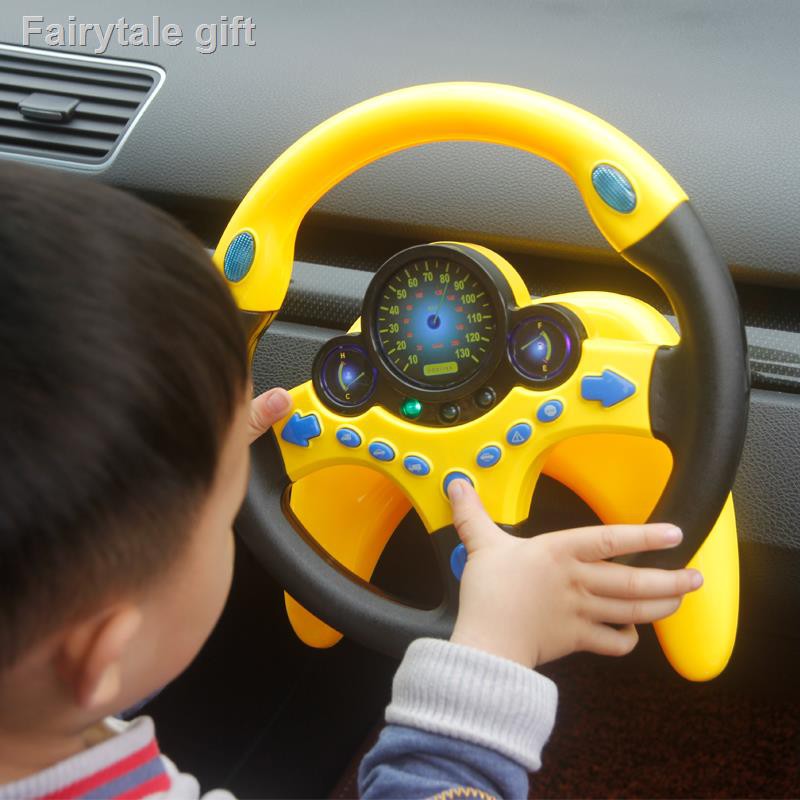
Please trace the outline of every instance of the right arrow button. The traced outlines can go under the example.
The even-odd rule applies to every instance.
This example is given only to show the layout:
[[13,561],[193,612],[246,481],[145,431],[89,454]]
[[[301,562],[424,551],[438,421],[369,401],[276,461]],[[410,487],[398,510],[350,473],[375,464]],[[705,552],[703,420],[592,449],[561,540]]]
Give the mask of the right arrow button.
[[581,394],[584,400],[600,402],[606,408],[613,406],[633,395],[636,390],[635,384],[616,372],[606,369],[602,374],[582,377],[581,388]]

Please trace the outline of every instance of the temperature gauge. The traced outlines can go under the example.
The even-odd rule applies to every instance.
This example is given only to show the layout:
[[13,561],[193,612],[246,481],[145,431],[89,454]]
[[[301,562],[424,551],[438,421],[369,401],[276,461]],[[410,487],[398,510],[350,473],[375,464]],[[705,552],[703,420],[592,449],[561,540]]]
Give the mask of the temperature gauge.
[[339,345],[326,356],[321,370],[321,381],[324,391],[335,404],[347,407],[360,406],[370,398],[375,388],[377,376],[377,371],[372,365],[365,351],[355,345]]

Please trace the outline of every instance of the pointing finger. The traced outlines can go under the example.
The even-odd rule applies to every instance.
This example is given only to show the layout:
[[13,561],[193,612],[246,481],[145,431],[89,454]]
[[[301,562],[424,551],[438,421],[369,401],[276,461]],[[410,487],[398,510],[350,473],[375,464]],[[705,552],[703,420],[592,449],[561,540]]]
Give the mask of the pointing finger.
[[476,548],[498,538],[497,535],[502,533],[488,515],[476,491],[469,482],[461,479],[455,479],[449,484],[448,494],[453,510],[453,523],[468,552],[473,552]]

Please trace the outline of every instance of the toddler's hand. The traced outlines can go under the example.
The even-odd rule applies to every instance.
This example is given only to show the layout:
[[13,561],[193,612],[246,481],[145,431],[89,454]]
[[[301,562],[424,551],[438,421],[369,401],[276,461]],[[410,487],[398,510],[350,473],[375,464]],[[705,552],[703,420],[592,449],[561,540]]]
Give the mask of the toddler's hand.
[[460,589],[460,607],[451,640],[533,667],[579,650],[618,656],[628,654],[639,640],[634,624],[651,622],[672,614],[679,606],[683,595],[700,587],[703,577],[695,570],[664,570],[633,567],[606,561],[615,556],[676,546],[683,536],[678,528],[665,524],[599,526],[545,534],[529,539],[516,538],[502,530],[490,519],[474,489],[465,480],[452,481],[448,491],[453,508],[454,524],[469,554]]
[[280,388],[273,388],[254,398],[251,402],[249,425],[250,431],[250,440],[251,444],[268,430],[273,425],[288,414],[292,406],[292,400],[288,392]]

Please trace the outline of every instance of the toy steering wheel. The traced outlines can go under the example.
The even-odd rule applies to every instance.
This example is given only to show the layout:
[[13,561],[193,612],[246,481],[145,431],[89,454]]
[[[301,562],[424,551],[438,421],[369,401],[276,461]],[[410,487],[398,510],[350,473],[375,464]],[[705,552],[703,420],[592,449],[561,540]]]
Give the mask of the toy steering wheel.
[[[725,666],[734,643],[738,605],[738,560],[732,504],[727,502],[744,441],[749,387],[743,327],[733,284],[680,186],[652,157],[612,126],[565,102],[524,89],[481,83],[448,83],[415,87],[386,94],[351,107],[310,131],[279,157],[250,190],[224,232],[215,256],[249,325],[251,351],[280,307],[289,284],[297,230],[305,214],[324,193],[360,167],[398,150],[435,141],[472,140],[518,147],[555,162],[573,178],[596,225],[616,251],[659,284],[677,314],[681,339],[656,311],[637,300],[607,293],[580,292],[532,302],[521,278],[502,257],[475,245],[442,242],[402,252],[383,265],[369,288],[360,325],[325,345],[315,361],[312,380],[293,390],[295,414],[254,445],[251,484],[236,530],[292,597],[287,602],[296,630],[313,645],[335,642],[298,603],[336,629],[376,649],[397,654],[418,636],[448,637],[457,611],[458,550],[445,491],[453,476],[473,481],[494,521],[513,527],[527,518],[535,481],[543,468],[584,494],[604,521],[668,521],[681,526],[685,539],[676,549],[639,555],[633,563],[669,568],[699,565],[706,585],[658,629],[662,645],[676,669],[692,679],[710,678]],[[445,597],[436,609],[416,609],[380,592],[367,582],[381,549],[410,504],[420,515],[439,555]],[[648,478],[624,442],[647,442]]]

